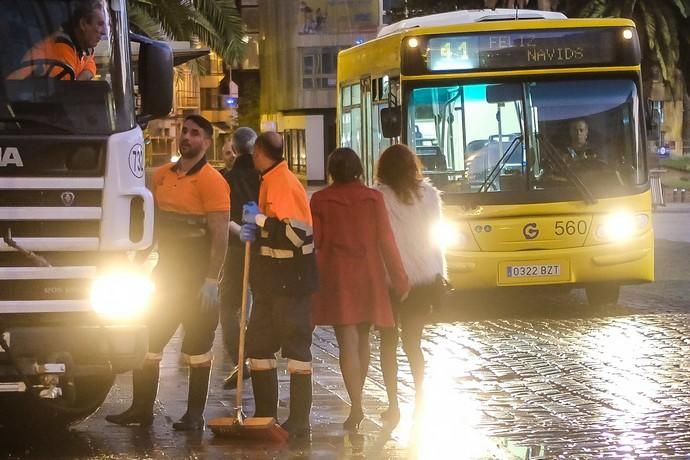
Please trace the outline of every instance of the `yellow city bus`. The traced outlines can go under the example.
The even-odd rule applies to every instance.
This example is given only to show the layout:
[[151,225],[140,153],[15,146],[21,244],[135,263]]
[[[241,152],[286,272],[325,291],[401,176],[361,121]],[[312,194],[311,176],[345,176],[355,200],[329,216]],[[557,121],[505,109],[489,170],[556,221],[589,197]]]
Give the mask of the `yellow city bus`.
[[339,145],[352,147],[362,156],[367,182],[372,183],[378,154],[393,141],[414,147],[426,174],[443,193],[445,223],[438,234],[445,247],[450,281],[457,288],[466,289],[557,284],[585,288],[590,304],[616,303],[621,285],[653,281],[653,232],[651,222],[651,202],[645,153],[644,104],[640,72],[640,48],[634,22],[623,19],[569,19],[560,13],[526,10],[475,10],[440,14],[407,20],[383,28],[376,39],[339,52],[337,109]]

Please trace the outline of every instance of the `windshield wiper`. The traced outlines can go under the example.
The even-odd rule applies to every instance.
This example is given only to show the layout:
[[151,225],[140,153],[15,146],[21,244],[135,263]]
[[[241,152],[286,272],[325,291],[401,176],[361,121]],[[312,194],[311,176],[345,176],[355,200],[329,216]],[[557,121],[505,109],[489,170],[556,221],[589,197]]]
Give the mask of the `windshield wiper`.
[[537,138],[545,150],[548,155],[549,164],[553,166],[565,175],[564,176],[578,189],[586,204],[596,204],[597,202],[590,190],[583,182],[579,176],[573,171],[552,143],[541,134],[537,134]]
[[[522,136],[518,136],[512,140],[499,160],[496,164],[492,169],[487,177],[484,182],[479,189],[479,193],[484,192],[488,192],[489,188],[500,174],[500,172],[503,168],[503,164],[510,156],[517,147],[517,146],[522,144]],[[488,153],[488,143],[487,145],[487,155]]]
[[21,123],[34,123],[46,127],[52,128],[64,133],[73,133],[74,131],[66,126],[53,123],[45,120],[26,117],[8,117],[0,117],[0,123],[8,123],[15,124],[17,128],[22,128]]

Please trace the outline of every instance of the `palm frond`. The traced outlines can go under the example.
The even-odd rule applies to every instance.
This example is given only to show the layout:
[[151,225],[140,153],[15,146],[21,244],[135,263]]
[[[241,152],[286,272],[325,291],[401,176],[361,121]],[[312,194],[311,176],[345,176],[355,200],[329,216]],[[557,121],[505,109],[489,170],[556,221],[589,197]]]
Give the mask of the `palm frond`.
[[227,62],[231,62],[241,57],[244,47],[242,39],[244,35],[244,27],[233,0],[128,0],[129,8],[132,13],[131,23],[133,27],[147,34],[158,38],[165,37],[172,40],[185,41],[198,39],[219,55]]
[[624,9],[619,6],[614,6],[610,7],[606,15],[608,17],[626,17],[626,15],[623,11],[623,10]]
[[688,18],[690,15],[690,0],[671,0],[671,1],[676,7],[683,18]]
[[607,0],[589,0],[580,10],[577,14],[577,16],[582,17],[600,17],[604,16],[607,6]]
[[625,4],[621,9],[621,12],[619,16],[620,17],[632,18],[634,14],[635,9],[637,5],[637,0],[628,0]]
[[189,27],[198,38],[202,42],[208,46],[228,63],[240,57],[243,50],[242,33],[241,29],[234,32],[227,28],[225,34],[221,33],[217,25],[212,23],[206,16],[196,11],[189,19]]
[[235,33],[235,29],[241,31],[243,24],[240,16],[235,6],[234,0],[192,0],[193,7],[210,22],[218,30],[221,35],[225,35],[229,33]]
[[195,12],[187,0],[151,0],[152,7],[155,11],[157,19],[161,22],[162,27],[170,37],[176,40],[190,40],[192,37],[192,33],[189,29],[188,24],[188,18]]
[[129,18],[130,28],[136,32],[155,39],[161,40],[166,38],[164,33],[160,26],[160,23],[151,15],[147,9],[141,7],[140,2],[132,2],[129,6]]
[[659,35],[658,37],[659,28],[657,24],[656,18],[647,7],[643,1],[640,5],[640,13],[644,19],[644,23],[647,39],[647,45],[654,63],[658,65],[663,80],[668,82],[668,70],[666,60],[661,49],[658,45]]

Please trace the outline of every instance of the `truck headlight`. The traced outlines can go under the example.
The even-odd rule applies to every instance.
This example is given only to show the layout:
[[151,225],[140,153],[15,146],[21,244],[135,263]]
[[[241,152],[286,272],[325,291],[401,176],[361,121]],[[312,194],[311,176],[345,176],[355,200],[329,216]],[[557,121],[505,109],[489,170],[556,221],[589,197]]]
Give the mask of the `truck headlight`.
[[443,219],[435,223],[432,230],[432,242],[443,249],[449,248],[453,248],[463,245],[465,237],[456,224],[450,221]]
[[607,241],[625,241],[629,239],[634,235],[645,228],[649,223],[649,217],[645,214],[634,214],[627,212],[617,212],[604,217],[603,221],[598,227],[596,231],[596,238]]
[[142,314],[148,307],[154,288],[153,283],[146,275],[134,272],[110,272],[102,275],[93,281],[91,292],[91,304],[94,311],[100,315],[110,319],[128,319]]

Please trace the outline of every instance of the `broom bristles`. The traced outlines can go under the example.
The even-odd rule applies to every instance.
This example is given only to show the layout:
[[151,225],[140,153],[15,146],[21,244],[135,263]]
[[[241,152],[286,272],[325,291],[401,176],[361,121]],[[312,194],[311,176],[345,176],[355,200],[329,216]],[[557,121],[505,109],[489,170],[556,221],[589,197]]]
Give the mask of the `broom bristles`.
[[288,440],[289,435],[285,429],[278,425],[275,419],[271,417],[253,417],[247,418],[240,424],[235,417],[221,417],[209,421],[208,426],[216,436],[226,437],[241,438],[279,442],[284,442]]

